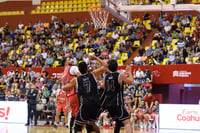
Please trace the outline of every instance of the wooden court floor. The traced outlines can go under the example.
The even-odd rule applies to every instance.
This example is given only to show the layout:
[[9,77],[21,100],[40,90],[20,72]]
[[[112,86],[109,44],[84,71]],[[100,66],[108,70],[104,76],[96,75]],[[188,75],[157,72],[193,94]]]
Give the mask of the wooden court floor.
[[[41,125],[37,126],[26,126],[23,124],[16,124],[0,123],[0,133],[69,133],[69,130],[64,127],[59,127],[56,129],[53,128],[53,126],[45,126]],[[133,129],[133,133],[200,133],[200,131],[188,130],[171,130],[161,129],[157,130],[153,129],[141,129],[135,128],[137,129]],[[101,128],[101,133],[112,133],[114,132],[113,129],[105,129]],[[125,133],[125,132],[123,128],[120,132],[121,133]],[[85,129],[83,132],[84,133],[86,133]]]
[[[63,127],[59,127],[56,129],[52,127],[36,126],[31,126],[33,127],[28,127],[28,133],[69,133],[69,130]],[[138,129],[134,129],[134,131],[133,129],[134,133],[158,133],[158,131],[151,129],[140,129],[142,130]],[[105,129],[101,128],[101,133],[114,133],[114,130],[112,128],[108,129]],[[123,129],[119,132],[121,133],[125,133],[125,130]],[[86,133],[86,131],[84,128],[83,133]]]

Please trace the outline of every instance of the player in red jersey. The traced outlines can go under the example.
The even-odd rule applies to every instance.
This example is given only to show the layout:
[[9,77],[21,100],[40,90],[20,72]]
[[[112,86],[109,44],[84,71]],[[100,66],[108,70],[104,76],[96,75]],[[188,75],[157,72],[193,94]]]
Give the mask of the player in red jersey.
[[57,108],[56,109],[56,115],[54,127],[57,128],[57,125],[59,121],[59,117],[62,110],[64,112],[65,120],[66,127],[68,128],[68,107],[69,105],[65,91],[64,92],[62,88],[59,93],[56,97]]
[[[67,58],[65,63],[65,67],[64,71],[62,75],[62,82],[63,86],[70,82],[73,78],[77,76],[77,77],[81,75],[77,66],[72,66],[73,62],[69,59],[71,58]],[[70,133],[72,132],[72,128],[74,124],[74,121],[79,109],[79,100],[77,94],[75,93],[75,89],[74,87],[72,88],[68,91],[67,90],[67,95],[70,105],[72,113],[72,115],[70,123]]]

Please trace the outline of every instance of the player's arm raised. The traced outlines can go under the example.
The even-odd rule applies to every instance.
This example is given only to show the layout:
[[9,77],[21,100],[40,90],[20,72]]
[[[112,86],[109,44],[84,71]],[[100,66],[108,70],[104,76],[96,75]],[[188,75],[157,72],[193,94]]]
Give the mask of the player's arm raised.
[[128,66],[127,65],[126,70],[128,74],[128,77],[123,74],[120,74],[119,82],[121,83],[124,82],[130,85],[133,85],[134,83],[133,74],[132,76],[131,68],[132,67]]
[[104,66],[102,67],[101,67],[93,71],[95,78],[98,79],[98,76],[104,73],[105,72],[105,68],[109,67],[108,66],[108,64],[104,61],[93,55],[90,55],[89,58],[91,60],[96,60],[102,64]]
[[66,84],[63,88],[64,91],[66,91],[70,89],[71,89],[71,88],[76,86],[76,78],[74,78],[69,82],[71,83]]
[[105,67],[107,68],[108,66],[108,64],[104,61],[93,55],[90,55],[89,58],[91,60],[96,60],[100,63]]

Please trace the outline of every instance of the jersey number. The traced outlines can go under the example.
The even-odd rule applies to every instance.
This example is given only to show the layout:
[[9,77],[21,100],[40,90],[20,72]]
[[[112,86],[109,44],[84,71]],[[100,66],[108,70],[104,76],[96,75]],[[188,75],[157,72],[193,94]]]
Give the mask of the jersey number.
[[107,88],[108,86],[107,91],[115,92],[113,91],[115,91],[114,80],[108,80],[106,81],[107,83]]
[[87,82],[83,82],[83,85],[87,92],[88,93],[90,93],[91,89],[90,88],[90,81],[85,81]]

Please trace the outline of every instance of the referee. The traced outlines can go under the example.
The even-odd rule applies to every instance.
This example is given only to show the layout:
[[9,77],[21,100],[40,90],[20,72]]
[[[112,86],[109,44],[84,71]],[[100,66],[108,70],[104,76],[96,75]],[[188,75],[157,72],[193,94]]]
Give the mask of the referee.
[[26,126],[30,125],[31,112],[33,109],[34,118],[35,116],[35,121],[34,125],[37,125],[37,119],[36,104],[36,99],[38,92],[35,88],[35,86],[33,85],[29,86],[31,87],[30,90],[29,90],[27,95],[28,101],[27,100],[28,106],[28,118]]

